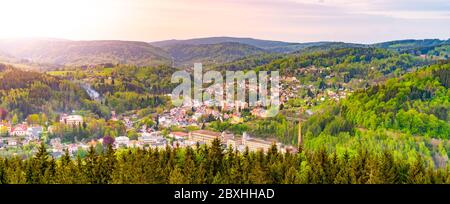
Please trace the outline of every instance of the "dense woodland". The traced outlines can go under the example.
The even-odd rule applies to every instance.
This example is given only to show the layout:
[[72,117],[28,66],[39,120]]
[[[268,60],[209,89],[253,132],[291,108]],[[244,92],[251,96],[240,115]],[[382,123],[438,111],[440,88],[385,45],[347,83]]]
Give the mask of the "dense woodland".
[[259,67],[259,69],[266,70],[278,70],[284,74],[291,75],[295,74],[296,69],[313,66],[318,67],[329,67],[330,69],[348,73],[348,78],[358,77],[364,79],[370,79],[370,73],[372,70],[384,75],[391,73],[398,69],[404,71],[410,68],[422,65],[427,63],[412,55],[404,54],[399,54],[395,52],[383,49],[375,48],[361,48],[342,48],[327,50],[322,50],[295,55],[290,56],[270,62],[271,63]]
[[99,93],[100,97],[99,103],[104,106],[119,113],[123,113],[130,110],[153,109],[158,107],[162,108],[169,104],[169,98],[165,95],[171,92],[175,88],[177,84],[171,83],[171,76],[177,69],[167,66],[143,67],[120,65],[109,65],[108,67],[100,66],[93,68],[70,68],[66,70],[48,72],[49,74],[73,81],[82,81],[82,83],[88,84]]
[[0,52],[4,53],[11,58],[4,61],[9,62],[15,62],[19,64],[26,64],[34,68],[52,68],[57,68],[63,66],[80,66],[92,64],[112,63],[117,64],[133,64],[139,66],[145,66],[165,64],[170,63],[170,55],[160,48],[151,45],[145,42],[107,40],[91,41],[76,41],[66,40],[44,39],[20,39],[8,40],[0,39]]
[[246,56],[266,53],[268,52],[260,48],[249,45],[239,43],[231,42],[223,42],[225,43],[213,44],[192,45],[184,44],[179,44],[171,46],[163,47],[173,57],[175,66],[191,67],[193,63],[202,62],[204,65],[219,64],[230,62],[241,58]]
[[7,65],[0,64],[0,79],[2,83],[0,85],[0,97],[1,103],[0,107],[7,110],[10,113],[2,116],[5,117],[8,115],[10,119],[15,116],[20,120],[25,119],[28,115],[36,113],[44,113],[50,116],[56,116],[57,113],[62,112],[67,112],[83,108],[95,102],[89,101],[89,97],[83,89],[67,80],[61,79],[37,72],[20,70]]
[[317,136],[323,131],[331,135],[336,135],[342,131],[351,132],[356,127],[375,130],[378,129],[388,129],[397,130],[414,135],[420,135],[435,138],[449,139],[450,127],[449,121],[450,101],[449,102],[450,94],[448,87],[450,74],[450,64],[434,65],[414,73],[407,74],[399,78],[393,78],[382,84],[370,87],[365,90],[360,90],[342,102],[337,104],[326,104],[321,111],[322,114],[317,114],[310,118],[305,127],[308,133]]
[[357,154],[351,155],[346,152],[340,154],[335,152],[329,153],[323,149],[316,151],[306,151],[296,154],[287,153],[283,154],[279,153],[274,145],[266,154],[262,152],[235,152],[231,148],[223,150],[219,141],[215,140],[211,146],[201,146],[195,150],[191,149],[167,148],[163,150],[150,149],[146,150],[139,149],[116,152],[109,146],[102,152],[96,152],[92,146],[86,157],[72,160],[67,152],[61,159],[57,160],[50,157],[42,144],[34,158],[23,160],[18,158],[8,159],[0,159],[0,183],[4,184],[9,183],[50,184],[54,183],[71,184],[104,184],[111,183],[122,184],[133,183],[170,184],[228,184],[316,184],[375,184],[379,183],[408,184],[433,184],[450,183],[450,175],[447,169],[437,169],[433,168],[419,156],[415,161],[396,160],[390,151],[379,152],[375,154],[359,148]]

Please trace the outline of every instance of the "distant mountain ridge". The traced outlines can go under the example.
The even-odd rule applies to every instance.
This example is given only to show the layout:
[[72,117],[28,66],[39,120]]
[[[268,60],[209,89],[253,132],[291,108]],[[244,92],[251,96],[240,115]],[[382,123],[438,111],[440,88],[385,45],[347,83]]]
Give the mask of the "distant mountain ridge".
[[206,38],[199,38],[184,40],[170,40],[154,42],[149,43],[158,47],[165,47],[172,46],[177,44],[200,45],[209,44],[230,43],[230,42],[234,43],[238,43],[245,44],[253,46],[264,49],[268,49],[277,47],[295,45],[300,43],[292,43],[279,41],[263,40],[256,39],[252,38],[247,38],[227,37],[210,37]]
[[[254,65],[262,65],[270,59],[279,58],[275,56],[271,57],[266,55],[290,55],[344,48],[356,48],[373,47],[385,49],[401,53],[408,53],[416,55],[435,53],[444,58],[448,56],[448,47],[450,40],[429,39],[419,40],[401,40],[371,44],[362,44],[339,42],[313,42],[303,43],[287,42],[249,38],[227,37],[210,37],[184,40],[170,40],[154,42],[125,41],[111,40],[89,41],[74,41],[62,39],[45,38],[31,39],[16,39],[0,40],[0,62],[13,64],[17,66],[22,65],[44,69],[52,69],[56,67],[107,64],[124,64],[140,66],[150,66],[164,64],[174,66],[191,66],[195,62],[200,62],[209,65],[218,66],[240,60],[241,65],[246,61]],[[258,60],[256,56],[265,56],[263,60]]]
[[331,42],[309,42],[305,43],[285,42],[281,41],[265,40],[250,38],[228,37],[208,37],[206,38],[198,38],[183,40],[168,40],[162,41],[150,42],[151,45],[162,48],[172,47],[176,45],[201,45],[210,44],[233,43],[237,43],[249,45],[259,48],[263,49],[269,52],[283,53],[287,53],[299,50],[308,47],[322,45]]
[[350,43],[338,42],[324,42],[322,43],[317,43],[310,46],[305,47],[294,52],[293,51],[294,54],[299,53],[304,53],[320,51],[327,51],[333,49],[352,48],[367,48],[371,47],[371,45],[361,44]]
[[251,45],[238,43],[234,42],[223,42],[225,43],[209,44],[200,44],[196,45],[190,44],[178,44],[170,45],[164,48],[172,57],[174,60],[174,66],[190,66],[194,63],[202,63],[206,65],[215,64],[220,64],[229,62],[245,57],[253,55],[257,55],[261,54],[268,53],[268,51]]
[[446,40],[434,39],[424,39],[420,40],[410,39],[404,39],[406,40],[401,40],[391,41],[373,44],[373,46],[386,49],[391,49],[399,51],[416,48],[421,47],[427,47],[438,46],[446,44],[450,44],[450,39]]
[[0,40],[0,51],[6,53],[19,59],[24,59],[38,63],[46,63],[58,65],[76,66],[90,64],[112,63],[115,64],[131,64],[140,66],[170,63],[170,55],[161,49],[144,42],[124,41],[74,41],[64,40],[26,39],[24,40]]

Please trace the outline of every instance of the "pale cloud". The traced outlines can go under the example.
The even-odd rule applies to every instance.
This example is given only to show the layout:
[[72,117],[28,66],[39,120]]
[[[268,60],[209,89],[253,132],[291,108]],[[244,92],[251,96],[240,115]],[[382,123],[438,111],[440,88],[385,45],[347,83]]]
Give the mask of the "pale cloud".
[[249,37],[300,42],[325,40],[355,42],[374,42],[386,40],[410,38],[449,38],[450,32],[449,23],[450,1],[446,0],[163,0],[39,0],[0,0],[0,24],[2,28],[0,38],[11,37],[54,37],[78,40],[111,39],[147,41],[170,39],[182,39],[212,36],[226,36]]
[[331,6],[340,11],[342,15],[351,14],[357,14],[378,15],[401,19],[448,19],[450,15],[450,1],[446,0],[357,0],[359,1],[351,0],[290,0],[290,1],[301,4],[307,4],[327,6]]
[[390,17],[401,19],[421,20],[441,20],[450,19],[450,13],[448,12],[439,12],[419,11],[397,11],[393,12],[389,11],[369,11],[367,12],[361,12],[361,14],[376,15],[378,15]]

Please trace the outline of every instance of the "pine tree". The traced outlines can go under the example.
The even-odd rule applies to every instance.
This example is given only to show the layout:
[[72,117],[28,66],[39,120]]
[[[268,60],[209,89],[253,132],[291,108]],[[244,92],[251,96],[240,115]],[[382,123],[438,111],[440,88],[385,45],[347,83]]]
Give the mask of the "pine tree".
[[250,183],[255,184],[267,184],[268,182],[266,179],[266,173],[263,169],[260,162],[257,162],[255,166],[251,169],[249,177]]
[[230,145],[226,151],[223,164],[223,175],[222,173],[224,183],[231,183],[231,179],[233,168],[235,156],[235,153],[232,146]]
[[156,149],[153,154],[153,159],[154,157],[155,162],[150,163],[151,168],[154,168],[154,174],[147,176],[149,177],[155,182],[152,182],[158,184],[162,183],[165,183],[166,181],[165,162],[167,161],[163,160],[165,154],[167,153],[161,152],[160,152]]
[[390,175],[383,175],[383,171],[387,171],[388,169],[383,170],[383,169],[380,168],[380,162],[379,162],[377,157],[373,157],[369,162],[368,160],[368,168],[367,173],[368,171],[368,177],[366,182],[364,183],[371,184],[382,184],[386,181],[390,179]]
[[231,167],[228,172],[229,172],[228,179],[229,177],[229,181],[228,183],[236,184],[240,184],[244,183],[245,180],[244,177],[243,165],[242,158],[239,153],[237,149],[233,155],[233,158],[228,161],[231,163]]
[[279,161],[277,162],[272,162],[272,164],[269,163],[268,169],[268,174],[269,180],[268,182],[272,184],[278,184],[282,182],[284,178],[283,178],[284,176],[281,162]]
[[380,171],[381,183],[388,184],[393,184],[398,182],[397,170],[395,165],[394,160],[391,153],[387,151],[384,151],[382,155],[381,163],[380,166],[381,170]]
[[26,173],[27,183],[34,184],[44,183],[46,179],[45,178],[46,172],[47,172],[50,165],[49,159],[49,155],[43,142],[41,142],[41,143],[36,154],[32,159],[27,162],[27,171]]
[[295,168],[294,167],[290,167],[285,175],[284,179],[282,183],[285,184],[294,184],[296,182],[297,178],[296,179],[297,175],[297,172]]
[[73,181],[78,184],[83,184],[87,183],[86,175],[85,174],[85,170],[83,162],[84,162],[81,157],[80,154],[77,154],[76,163],[76,168],[74,168],[75,170],[74,179]]
[[445,179],[444,174],[442,170],[443,169],[439,169],[435,170],[432,168],[427,168],[426,171],[426,176],[428,179],[430,184],[441,184],[445,183]]
[[427,178],[426,169],[424,162],[421,155],[419,153],[415,161],[410,167],[408,171],[408,175],[407,182],[411,184],[425,184],[429,183],[429,179]]
[[84,175],[86,176],[87,182],[92,184],[96,184],[100,183],[99,178],[98,171],[99,167],[97,159],[98,157],[95,149],[94,146],[91,145],[89,148],[88,153],[85,160],[86,164],[84,169]]
[[67,166],[71,161],[70,153],[69,153],[68,149],[64,149],[64,154],[61,158],[61,162],[62,166]]
[[277,161],[278,157],[278,151],[277,147],[275,143],[274,143],[270,146],[272,147],[268,149],[267,155],[268,161],[269,163],[273,163],[273,162]]
[[104,156],[104,160],[103,161],[101,171],[102,169],[102,179],[101,183],[108,183],[112,182],[112,178],[113,172],[115,169],[115,167],[117,162],[114,149],[113,150],[112,144],[109,144],[108,143],[106,152]]
[[194,182],[194,178],[196,171],[195,173],[196,168],[194,155],[193,155],[194,153],[192,149],[193,148],[187,147],[186,150],[184,157],[183,172],[184,177],[188,180],[185,182],[189,184]]
[[201,162],[196,173],[194,184],[208,184],[207,173],[207,169],[206,164],[205,162]]
[[210,166],[209,173],[210,171],[212,175],[211,176],[213,177],[219,172],[222,170],[222,164],[223,158],[224,156],[222,147],[219,138],[218,140],[217,138],[213,140],[206,160],[209,162],[209,168]]
[[360,149],[356,158],[353,159],[352,162],[351,170],[353,173],[355,177],[355,181],[352,181],[352,183],[359,184],[363,184],[367,182],[369,178],[370,171],[368,169],[369,163],[368,159],[369,160],[368,152],[369,151]]
[[334,151],[331,155],[330,160],[330,164],[329,168],[330,168],[328,176],[328,181],[334,181],[341,168],[337,153],[335,152]]
[[311,176],[311,183],[329,184],[334,182],[334,180],[328,180],[332,177],[328,176],[330,175],[330,170],[329,159],[325,149],[321,149],[316,153],[307,153],[310,155],[306,157],[310,159],[309,163],[311,164],[311,168],[312,172],[314,172]]
[[169,180],[169,184],[186,184],[187,182],[184,175],[179,167],[175,167],[175,169],[170,172]]
[[73,163],[70,157],[70,155],[67,149],[64,150],[64,154],[61,158],[58,167],[57,165],[56,178],[56,183],[65,184],[69,184],[74,183],[73,173],[74,175],[75,173],[75,169],[73,169]]
[[351,184],[355,179],[354,171],[353,170],[349,164],[350,159],[347,151],[345,151],[340,162],[340,169],[334,181],[335,184]]
[[47,184],[51,184],[55,182],[56,168],[56,160],[52,157],[51,157],[49,162],[48,160],[48,167],[46,169],[42,179],[41,183]]
[[4,158],[0,158],[0,184],[7,184],[6,169],[5,160],[2,159]]

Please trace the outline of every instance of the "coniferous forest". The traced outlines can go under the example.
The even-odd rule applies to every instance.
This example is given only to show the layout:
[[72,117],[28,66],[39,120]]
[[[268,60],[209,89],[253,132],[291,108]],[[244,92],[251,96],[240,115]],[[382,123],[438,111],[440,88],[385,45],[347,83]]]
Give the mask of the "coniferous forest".
[[144,184],[241,184],[381,184],[437,184],[450,183],[450,175],[446,169],[440,168],[435,169],[424,161],[420,156],[412,163],[394,159],[393,155],[388,151],[372,153],[360,148],[356,154],[351,155],[347,152],[339,154],[321,149],[317,151],[304,151],[294,154],[289,153],[281,154],[274,145],[266,154],[262,152],[236,152],[231,149],[222,149],[219,140],[215,140],[211,146],[201,146],[196,149],[188,148],[184,149],[167,147],[163,150],[151,149],[147,150],[139,149],[124,151],[119,154],[110,146],[106,147],[104,151],[98,153],[92,146],[85,158],[71,159],[68,152],[60,159],[56,160],[50,157],[43,143],[34,157],[26,160],[15,158],[8,159],[3,157],[0,161],[0,183],[5,184],[11,183],[36,184]]

